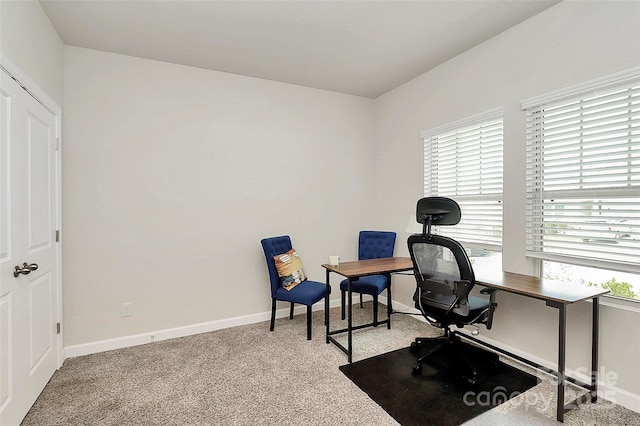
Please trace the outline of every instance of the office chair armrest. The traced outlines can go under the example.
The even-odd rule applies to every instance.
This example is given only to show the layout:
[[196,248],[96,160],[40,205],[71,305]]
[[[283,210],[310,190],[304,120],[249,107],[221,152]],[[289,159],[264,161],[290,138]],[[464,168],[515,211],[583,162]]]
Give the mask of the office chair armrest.
[[490,302],[489,311],[487,316],[487,320],[485,325],[488,330],[490,330],[492,326],[493,314],[497,305],[495,301],[496,294],[499,289],[491,288],[484,288],[479,292],[484,295],[489,295],[489,304]]
[[481,290],[480,291],[481,294],[486,295],[492,295],[499,290],[494,288],[488,288],[486,287]]

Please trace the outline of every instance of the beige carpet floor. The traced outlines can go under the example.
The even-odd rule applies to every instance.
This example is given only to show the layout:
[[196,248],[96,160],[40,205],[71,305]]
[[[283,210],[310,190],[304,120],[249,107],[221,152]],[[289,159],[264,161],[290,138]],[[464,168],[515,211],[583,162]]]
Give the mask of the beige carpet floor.
[[[23,425],[353,425],[397,425],[396,421],[339,371],[338,367],[346,363],[346,356],[334,345],[325,343],[322,312],[314,312],[313,340],[306,341],[306,315],[276,320],[275,332],[269,332],[269,323],[265,322],[69,359],[54,375],[24,420]],[[470,421],[467,425],[555,425],[555,388],[550,378],[543,377],[542,383],[500,406]],[[391,331],[384,326],[360,330],[354,333],[354,361],[408,346],[415,336],[436,336],[439,331],[408,315],[393,314]],[[595,405],[587,404],[565,415],[566,425],[640,425],[640,414],[604,401]],[[368,302],[364,309],[354,308],[354,323],[370,321],[372,304]],[[344,326],[339,320],[339,310],[331,309],[332,329]],[[380,316],[386,316],[385,306],[380,305]],[[426,424],[438,425],[436,418]]]

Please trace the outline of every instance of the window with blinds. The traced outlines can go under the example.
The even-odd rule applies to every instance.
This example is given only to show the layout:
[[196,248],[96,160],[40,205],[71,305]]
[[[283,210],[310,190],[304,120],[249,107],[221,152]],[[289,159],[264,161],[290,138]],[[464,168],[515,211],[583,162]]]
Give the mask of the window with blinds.
[[439,128],[422,134],[424,142],[424,196],[442,196],[454,199],[460,205],[462,213],[461,222],[455,226],[440,227],[437,232],[455,239],[470,247],[484,248],[491,250],[501,250],[502,242],[502,230],[503,160],[503,114],[501,109],[496,110]]
[[586,95],[546,102],[542,100],[526,107],[527,121],[526,175],[527,179],[527,256],[576,265],[589,266],[634,273],[640,272],[640,138],[640,80],[615,88],[590,89]]

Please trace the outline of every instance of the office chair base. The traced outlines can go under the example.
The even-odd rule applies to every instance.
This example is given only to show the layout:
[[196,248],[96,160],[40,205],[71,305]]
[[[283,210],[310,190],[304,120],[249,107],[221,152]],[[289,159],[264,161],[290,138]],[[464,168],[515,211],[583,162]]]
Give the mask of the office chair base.
[[[454,332],[447,330],[443,336],[432,338],[416,338],[411,344],[409,350],[418,357],[416,365],[412,367],[412,375],[421,375],[423,368],[423,363],[427,361],[431,356],[447,347],[452,345],[459,347],[452,349],[452,353],[458,359],[455,365],[463,367],[461,371],[455,371],[456,377],[470,385],[475,385],[478,380],[478,372],[459,345],[463,344]],[[420,354],[420,344],[427,341],[439,341],[436,345],[423,354]]]

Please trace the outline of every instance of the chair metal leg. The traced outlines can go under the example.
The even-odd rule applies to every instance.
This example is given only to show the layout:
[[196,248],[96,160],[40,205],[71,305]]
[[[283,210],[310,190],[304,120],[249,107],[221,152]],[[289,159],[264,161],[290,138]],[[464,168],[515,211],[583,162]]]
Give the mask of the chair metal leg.
[[325,297],[324,300],[324,325],[327,326],[329,325],[329,300],[330,288],[328,287],[326,291]]
[[359,294],[360,304],[360,308],[363,308],[363,294],[361,293]]
[[377,327],[378,325],[378,297],[379,296],[375,295],[373,297],[373,319],[374,327]]
[[293,319],[294,309],[294,304],[295,303],[291,302],[290,309],[290,314],[289,316],[290,320]]
[[311,331],[312,317],[312,308],[310,304],[308,307],[307,305],[307,340],[311,340],[312,336]]
[[388,303],[387,301],[387,306],[389,313],[393,313],[392,301],[391,284],[391,276],[390,273],[387,277],[387,297]]
[[392,302],[391,287],[391,280],[389,275],[388,279],[387,292],[387,320],[388,318],[387,327],[389,330],[391,327],[391,315],[393,312]]
[[275,318],[276,312],[276,299],[273,299],[272,297],[272,309],[270,327],[270,331],[273,331],[274,329]]
[[344,320],[345,318],[345,291],[341,291],[341,319]]

